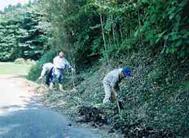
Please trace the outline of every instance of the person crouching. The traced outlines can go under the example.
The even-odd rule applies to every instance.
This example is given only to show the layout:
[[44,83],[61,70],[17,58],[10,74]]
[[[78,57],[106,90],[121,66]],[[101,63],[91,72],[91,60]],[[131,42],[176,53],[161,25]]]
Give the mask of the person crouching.
[[127,67],[123,68],[115,69],[111,71],[104,77],[103,81],[103,85],[105,93],[105,96],[103,100],[103,104],[109,103],[110,102],[110,98],[113,97],[113,98],[117,98],[117,92],[119,89],[119,84],[123,78],[130,77],[131,75],[131,70]]
[[39,78],[38,79],[40,80],[45,79],[45,83],[48,87],[49,86],[53,79],[53,71],[54,65],[53,64],[49,62],[50,63],[47,63],[43,64],[41,74]]

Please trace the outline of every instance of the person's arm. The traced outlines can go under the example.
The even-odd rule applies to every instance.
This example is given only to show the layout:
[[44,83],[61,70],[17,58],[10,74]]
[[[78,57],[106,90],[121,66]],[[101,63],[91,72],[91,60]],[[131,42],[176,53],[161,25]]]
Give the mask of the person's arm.
[[54,67],[55,67],[59,66],[57,64],[57,58],[56,56],[53,60]]
[[56,61],[56,57],[54,57],[53,59],[53,63],[54,65]]
[[[112,77],[110,83],[111,89],[114,95],[115,94],[117,94],[115,87],[117,83],[117,78],[116,77]],[[113,97],[114,99],[116,98],[114,97]],[[117,95],[115,95],[115,96],[116,96]]]
[[74,71],[74,69],[66,59],[65,58],[65,62],[66,68],[72,69],[70,70]]
[[117,85],[119,80],[117,79],[119,78],[113,77],[112,77],[110,85],[112,88],[113,89],[115,89],[116,85]]
[[41,79],[45,76],[47,70],[45,66],[43,65],[40,77],[38,78]]
[[117,93],[115,89],[115,88],[112,87],[112,100],[116,100],[117,98]]

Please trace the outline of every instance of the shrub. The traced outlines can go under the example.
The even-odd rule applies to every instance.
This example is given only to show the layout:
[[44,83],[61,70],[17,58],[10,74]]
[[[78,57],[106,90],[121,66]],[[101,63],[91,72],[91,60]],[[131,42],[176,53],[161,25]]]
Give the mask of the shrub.
[[22,64],[26,63],[25,59],[21,58],[17,58],[14,62],[17,64]]
[[40,74],[42,67],[43,64],[48,62],[52,62],[53,59],[56,55],[57,51],[55,50],[51,50],[49,51],[43,55],[39,61],[33,66],[32,67],[27,77],[29,80],[34,80],[32,81],[36,80],[37,80],[37,79],[40,75]]

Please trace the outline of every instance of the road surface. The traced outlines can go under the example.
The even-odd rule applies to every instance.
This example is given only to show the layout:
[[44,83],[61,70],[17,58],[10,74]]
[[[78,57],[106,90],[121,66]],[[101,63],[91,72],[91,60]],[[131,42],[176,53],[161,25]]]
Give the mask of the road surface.
[[24,79],[20,77],[14,76],[2,76],[1,74],[0,79],[0,138],[101,138],[100,134],[95,134],[96,131],[86,128],[80,128],[74,127],[70,121],[60,114],[56,112],[50,110],[37,103],[35,100],[34,89],[29,82]]

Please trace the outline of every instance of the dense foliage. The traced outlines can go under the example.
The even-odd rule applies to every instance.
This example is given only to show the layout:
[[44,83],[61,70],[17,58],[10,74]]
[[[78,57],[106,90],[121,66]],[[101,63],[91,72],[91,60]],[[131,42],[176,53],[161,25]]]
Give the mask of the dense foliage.
[[35,59],[33,60],[39,59],[44,52],[44,50],[48,49],[47,43],[48,37],[48,33],[47,26],[48,28],[47,23],[42,20],[43,15],[38,12],[36,6],[36,5],[29,4],[22,7],[19,3],[17,6],[10,6],[5,9],[0,15],[0,60],[3,61],[8,61],[13,60],[20,57],[28,59]]
[[115,57],[132,50],[137,50],[139,46],[147,47],[153,50],[157,50],[164,55],[172,55],[181,58],[188,57],[189,53],[188,44],[189,43],[188,39],[189,35],[188,30],[188,25],[189,21],[188,16],[188,0],[181,1],[173,0],[164,1],[162,0],[153,0],[155,1],[147,0],[120,0],[116,1],[106,0],[101,1],[99,0],[83,0],[79,1],[67,0],[63,1],[43,0],[43,5],[48,13],[53,25],[56,38],[57,45],[66,48],[74,47],[76,62],[81,63],[88,63],[102,55],[107,58],[111,56]]
[[[46,17],[51,23],[53,28],[52,33],[52,37],[50,42],[51,48],[59,49],[61,48],[65,50],[69,58],[76,64],[77,70],[82,71],[77,75],[81,78],[77,85],[78,93],[69,93],[73,99],[81,99],[83,100],[71,104],[77,106],[81,104],[85,105],[89,104],[94,105],[101,102],[104,94],[100,81],[107,72],[113,67],[118,67],[128,65],[133,67],[133,79],[127,80],[122,86],[122,91],[118,94],[124,100],[124,109],[121,114],[121,118],[115,114],[113,110],[108,113],[109,117],[113,120],[112,123],[120,128],[124,128],[122,126],[141,124],[146,127],[151,127],[157,129],[166,129],[174,133],[179,136],[188,136],[189,130],[188,116],[189,112],[188,108],[189,90],[189,39],[189,4],[188,0],[102,0],[61,0],[57,1],[51,0],[41,0],[42,12],[47,13]],[[90,66],[89,70],[85,69]]]

